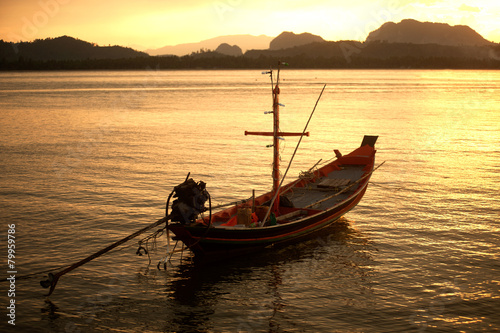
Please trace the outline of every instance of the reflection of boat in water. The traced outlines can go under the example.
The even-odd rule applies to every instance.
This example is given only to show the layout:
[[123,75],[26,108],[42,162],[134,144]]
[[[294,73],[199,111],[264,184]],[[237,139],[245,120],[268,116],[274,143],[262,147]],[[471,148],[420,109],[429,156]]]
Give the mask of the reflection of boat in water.
[[206,258],[215,259],[248,253],[277,244],[296,242],[300,238],[319,231],[331,224],[357,205],[366,191],[370,177],[374,169],[376,136],[365,136],[360,147],[345,155],[335,150],[336,159],[319,168],[316,167],[319,162],[296,180],[286,185],[282,185],[284,177],[280,181],[279,154],[279,141],[282,136],[307,136],[306,129],[301,133],[281,132],[279,126],[279,67],[275,86],[272,70],[268,72],[271,76],[273,103],[273,132],[245,132],[246,135],[255,135],[272,136],[274,153],[273,170],[273,189],[268,193],[252,198],[213,214],[210,207],[209,216],[199,218],[200,214],[208,210],[204,205],[210,198],[204,182],[196,182],[188,176],[185,182],[175,187],[167,203],[167,210],[172,195],[177,199],[173,202],[167,229],[175,234],[174,239],[179,240],[195,254],[195,258]]
[[[327,302],[330,310],[334,306],[342,313],[342,307],[353,307],[366,308],[375,306],[371,287],[374,263],[372,255],[376,250],[373,245],[365,236],[353,228],[351,221],[341,218],[335,223],[328,226],[319,234],[302,241],[295,246],[286,246],[259,252],[259,255],[245,256],[245,261],[238,258],[207,264],[203,262],[194,263],[187,256],[177,264],[180,254],[174,255],[175,265],[168,268],[168,278],[165,286],[160,285],[168,291],[168,311],[164,311],[169,331],[207,331],[214,327],[219,331],[264,332],[298,331],[320,330],[307,328],[307,319],[300,317],[300,307],[315,307],[322,302]],[[299,322],[293,322],[293,313],[300,318]],[[245,295],[252,294],[252,299],[244,300]],[[151,292],[156,290],[161,286],[153,286]],[[155,280],[158,273],[154,273]]]

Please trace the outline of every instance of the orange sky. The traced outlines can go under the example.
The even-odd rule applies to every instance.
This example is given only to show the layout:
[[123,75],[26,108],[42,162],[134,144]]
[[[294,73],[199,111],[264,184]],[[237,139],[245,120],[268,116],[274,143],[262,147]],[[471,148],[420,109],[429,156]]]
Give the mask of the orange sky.
[[406,0],[276,0],[272,1],[254,0],[185,0],[177,1],[153,0],[0,0],[0,39],[17,42],[66,35],[102,45],[115,45],[130,46],[138,49],[157,48],[168,45],[199,41],[223,35],[243,34],[276,36],[285,30],[297,33],[308,32],[322,36],[325,40],[364,40],[368,33],[388,21],[398,22],[407,17],[422,21],[443,22],[452,25],[462,24],[470,26],[489,40],[500,43],[500,0],[470,0],[456,1],[422,0],[418,1]]

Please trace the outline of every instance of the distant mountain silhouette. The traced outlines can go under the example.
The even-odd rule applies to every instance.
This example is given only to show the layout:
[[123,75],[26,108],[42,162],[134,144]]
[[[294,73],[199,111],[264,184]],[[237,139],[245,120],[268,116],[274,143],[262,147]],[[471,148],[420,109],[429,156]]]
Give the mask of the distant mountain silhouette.
[[231,45],[236,45],[244,51],[251,49],[266,49],[273,38],[265,35],[256,36],[250,35],[229,35],[227,36],[221,36],[195,43],[188,43],[171,46],[167,46],[157,49],[146,50],[147,53],[151,55],[174,55],[181,56],[202,50],[215,50],[220,45],[224,43]]
[[[488,41],[468,26],[452,26],[440,23],[420,22],[413,20],[404,20],[399,23],[388,22],[369,34],[365,42],[349,41],[327,42],[317,35],[321,40],[310,38],[311,34],[303,34],[303,38],[291,33],[283,33],[271,42],[271,48],[267,50],[251,50],[246,52],[245,56],[253,58],[266,57],[275,57],[283,59],[290,57],[308,59],[322,65],[339,66],[392,66],[390,60],[394,60],[394,65],[401,63],[401,67],[436,66],[446,67],[446,59],[455,66],[466,66],[471,62],[498,61],[500,57],[500,45]],[[298,40],[302,43],[293,43]],[[317,65],[312,63],[312,67]]]
[[269,48],[271,50],[277,50],[290,48],[309,44],[317,42],[326,42],[322,37],[308,33],[296,34],[292,32],[283,32],[278,36],[271,41]]
[[[67,36],[30,42],[10,43],[0,40],[0,69],[10,70],[65,69],[135,69],[154,68],[169,69],[228,68],[262,68],[281,60],[289,62],[296,68],[469,68],[500,69],[500,44],[489,42],[468,26],[450,26],[446,24],[404,20],[399,23],[386,23],[369,35],[365,42],[351,41],[326,41],[322,38],[308,33],[300,34],[285,32],[276,37],[242,35],[224,36],[193,44],[184,44],[182,56],[174,55],[150,56],[145,53],[118,46],[103,47]],[[247,48],[258,44],[262,46],[249,49],[243,54],[242,45]],[[169,54],[166,48],[161,49]],[[181,48],[175,48],[180,52]]]
[[49,38],[42,40],[36,40],[33,42],[9,43],[0,41],[0,58],[8,60],[21,58],[35,60],[72,60],[95,59],[115,59],[149,56],[145,53],[136,51],[132,49],[119,46],[100,46],[70,37],[66,36],[56,38]]
[[378,41],[392,43],[432,44],[459,46],[465,45],[468,46],[476,46],[491,45],[492,43],[483,38],[481,35],[469,27],[461,25],[453,26],[443,23],[421,22],[411,19],[401,20],[401,23],[388,22],[384,24],[378,29],[370,33],[365,42],[373,42]]
[[221,44],[215,51],[216,52],[224,55],[235,56],[239,56],[243,55],[241,48],[236,45],[230,46],[229,44],[225,43]]

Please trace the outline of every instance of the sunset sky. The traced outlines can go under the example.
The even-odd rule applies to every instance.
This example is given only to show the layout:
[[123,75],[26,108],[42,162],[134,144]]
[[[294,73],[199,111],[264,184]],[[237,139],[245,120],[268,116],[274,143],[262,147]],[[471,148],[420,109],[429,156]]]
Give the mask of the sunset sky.
[[120,45],[143,49],[199,41],[225,35],[243,34],[276,36],[285,30],[297,33],[310,32],[331,41],[344,40],[364,40],[368,33],[388,21],[398,22],[407,17],[422,21],[441,22],[453,25],[461,24],[470,26],[488,40],[500,43],[500,0],[465,0],[459,1],[441,0],[386,0],[382,1],[362,0],[224,0],[140,0],[136,1],[126,0],[0,0],[0,39],[16,42],[66,35],[102,45]]

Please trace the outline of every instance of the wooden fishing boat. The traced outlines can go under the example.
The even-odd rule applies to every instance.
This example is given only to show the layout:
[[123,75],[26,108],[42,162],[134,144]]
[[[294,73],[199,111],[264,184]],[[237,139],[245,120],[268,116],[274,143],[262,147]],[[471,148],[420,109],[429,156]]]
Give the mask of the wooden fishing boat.
[[[343,156],[337,149],[333,161],[318,168],[318,163],[294,181],[282,186],[285,175],[280,180],[279,159],[279,138],[285,136],[307,136],[306,127],[302,133],[285,133],[279,131],[279,65],[276,84],[273,83],[273,71],[269,71],[273,88],[273,118],[274,128],[273,132],[245,132],[245,135],[264,135],[273,137],[274,160],[273,165],[273,188],[270,192],[257,197],[253,196],[249,199],[212,214],[211,206],[207,209],[204,205],[210,198],[203,182],[196,182],[188,176],[185,182],[177,186],[172,193],[177,199],[173,202],[171,215],[167,212],[168,220],[167,229],[175,234],[174,239],[180,241],[195,254],[195,258],[224,258],[249,253],[274,245],[295,242],[330,225],[358,204],[366,192],[370,177],[374,170],[376,136],[365,136],[360,147]],[[208,216],[200,217],[200,213],[210,210]],[[166,204],[168,211],[170,197]]]
[[[50,288],[48,296],[52,294],[60,278],[81,266],[107,253],[117,247],[158,226],[163,225],[162,229],[140,241],[137,255],[148,251],[142,244],[165,229],[174,233],[174,239],[181,242],[195,254],[194,259],[220,259],[258,251],[275,245],[291,243],[320,231],[334,223],[344,214],[356,206],[366,192],[371,175],[379,166],[374,169],[376,136],[365,136],[360,147],[345,155],[336,150],[334,160],[320,167],[318,162],[296,180],[286,185],[282,185],[303,137],[308,136],[307,127],[325,87],[323,89],[302,133],[280,132],[279,127],[279,82],[280,64],[277,71],[276,84],[274,84],[273,70],[266,72],[271,78],[273,107],[273,132],[245,132],[246,135],[261,135],[273,137],[273,189],[268,193],[247,199],[212,214],[211,199],[204,182],[196,182],[188,176],[184,182],[175,187],[167,200],[165,216],[157,221],[55,273],[49,273],[47,279],[40,281],[41,287]],[[280,179],[279,139],[284,136],[300,136],[299,141],[284,175]],[[174,253],[175,248],[162,260],[166,268],[167,259]],[[170,207],[170,198],[175,199]],[[210,207],[205,207],[207,200]],[[201,215],[208,211],[208,216]]]

